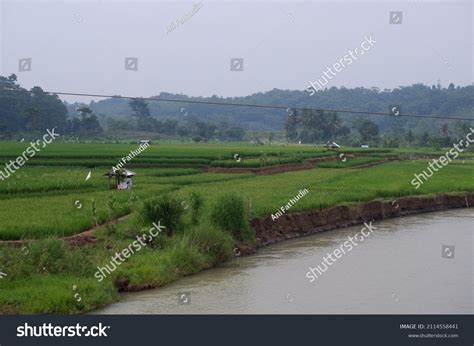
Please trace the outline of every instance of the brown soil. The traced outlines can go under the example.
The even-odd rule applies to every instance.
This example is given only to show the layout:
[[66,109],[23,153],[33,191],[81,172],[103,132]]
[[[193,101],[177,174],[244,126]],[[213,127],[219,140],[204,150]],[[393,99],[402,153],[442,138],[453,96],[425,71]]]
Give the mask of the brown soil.
[[[62,238],[63,240],[67,242],[70,246],[75,247],[96,243],[97,241],[94,235],[95,231],[104,226],[106,224],[101,224],[83,232]],[[21,240],[0,240],[0,245],[10,245],[19,247],[28,242],[34,240],[23,239]],[[119,222],[129,217],[131,215],[125,215],[114,220],[114,222]]]
[[215,173],[253,173],[259,175],[268,175],[286,172],[291,171],[296,171],[310,169],[315,167],[312,164],[304,162],[305,163],[286,164],[271,166],[256,168],[234,168],[212,167],[206,168],[206,172]]
[[[253,173],[259,175],[269,175],[293,171],[305,170],[314,168],[315,163],[320,162],[334,161],[341,159],[337,156],[333,156],[329,157],[325,157],[315,158],[308,159],[301,163],[285,164],[270,166],[254,168],[240,168],[209,167],[205,168],[205,172],[216,173]],[[346,157],[351,158],[355,156],[348,154]]]
[[[404,197],[388,201],[373,201],[356,205],[342,205],[326,209],[309,211],[284,215],[277,220],[272,221],[271,217],[267,217],[251,220],[251,224],[256,232],[256,246],[245,243],[240,243],[234,251],[239,257],[255,253],[256,249],[279,242],[290,239],[333,229],[355,225],[374,220],[390,218],[419,213],[439,211],[454,208],[461,208],[474,206],[474,193],[468,193],[463,195],[437,195],[433,197]],[[130,285],[129,278],[119,277],[113,282],[120,292],[127,292],[144,290],[161,286],[160,284],[153,283],[137,285]]]
[[365,168],[382,164],[387,162],[400,161],[400,159],[396,158],[387,158],[379,161],[376,161],[368,163],[357,165],[351,166],[347,168],[353,169],[356,169]]
[[474,193],[468,193],[463,195],[452,195],[442,194],[431,197],[419,197],[415,196],[403,197],[389,201],[382,201],[378,200],[356,205],[341,205],[326,209],[287,214],[273,221],[271,216],[252,220],[251,224],[256,232],[256,248],[258,248],[286,240],[333,229],[346,227],[372,221],[420,213],[437,211],[455,208],[474,207]]
[[[441,194],[430,197],[416,196],[401,197],[393,200],[376,200],[355,205],[339,205],[331,208],[286,214],[273,221],[271,216],[253,219],[250,222],[256,233],[256,241],[255,246],[244,243],[238,244],[234,252],[239,256],[245,256],[253,253],[259,248],[287,240],[334,229],[356,225],[371,221],[399,217],[407,215],[459,208],[474,207],[474,192],[458,195]],[[94,233],[101,225],[81,233],[64,238],[71,246],[81,246],[94,243],[98,240],[94,237]],[[158,287],[162,285],[153,283],[138,285],[130,285],[129,279],[125,277],[118,277],[114,283],[120,292],[127,291],[135,291]],[[0,244],[10,244],[14,246],[21,246],[26,240],[15,240],[13,241],[1,241]],[[127,215],[118,219],[117,221],[123,220],[129,216]]]
[[[306,159],[305,162],[315,164],[319,162],[324,162],[341,160],[342,159],[338,156],[331,156],[327,157],[322,157]],[[356,157],[356,156],[352,154],[348,154],[344,156],[347,158],[352,158]]]

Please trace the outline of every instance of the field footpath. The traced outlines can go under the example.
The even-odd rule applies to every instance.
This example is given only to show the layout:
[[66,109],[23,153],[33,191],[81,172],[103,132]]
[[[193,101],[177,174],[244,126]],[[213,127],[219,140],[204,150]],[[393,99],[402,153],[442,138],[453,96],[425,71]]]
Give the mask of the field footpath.
[[[203,171],[210,173],[253,173],[257,175],[269,175],[282,173],[286,172],[313,169],[316,163],[320,162],[324,162],[341,160],[339,156],[331,156],[327,157],[323,157],[306,159],[301,163],[297,163],[274,165],[255,168],[235,167],[206,167]],[[348,158],[353,158],[357,156],[349,154],[345,156]]]
[[[334,229],[349,227],[371,221],[387,219],[422,213],[441,211],[450,209],[474,207],[474,192],[460,194],[439,194],[432,196],[409,196],[388,200],[375,200],[363,203],[354,204],[354,203],[338,205],[330,208],[320,209],[313,209],[301,212],[296,212],[282,215],[278,220],[273,221],[271,216],[251,219],[250,223],[256,234],[255,246],[241,243],[236,245],[242,255],[254,253],[259,248],[283,241]],[[94,244],[97,240],[93,233],[104,227],[106,223],[92,227],[85,231],[69,236],[61,238],[73,247],[83,246],[89,244]],[[0,245],[21,246],[25,243],[35,241],[35,239],[23,239],[21,240],[0,240]],[[111,221],[117,223],[127,219],[132,214],[127,214]]]
[[[89,229],[76,234],[60,238],[73,247],[81,246],[89,244],[94,244],[97,240],[95,236],[94,237],[94,232],[102,228],[108,224],[103,222],[103,224],[99,224]],[[10,245],[19,247],[28,242],[36,241],[39,239],[23,239],[19,240],[0,240],[0,245]],[[110,223],[117,223],[122,221],[130,217],[131,213],[124,215],[110,221]]]
[[348,167],[348,169],[357,169],[366,168],[389,162],[401,161],[405,161],[399,158],[383,158],[383,159],[369,163],[361,164]]

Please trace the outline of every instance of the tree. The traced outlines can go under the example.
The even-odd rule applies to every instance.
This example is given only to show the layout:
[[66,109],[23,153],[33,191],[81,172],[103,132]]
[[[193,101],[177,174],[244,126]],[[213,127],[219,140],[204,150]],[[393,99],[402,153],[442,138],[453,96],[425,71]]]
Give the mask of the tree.
[[40,126],[39,127],[41,120],[41,115],[39,110],[35,108],[31,108],[26,109],[25,113],[27,118],[26,129],[29,131],[33,131],[33,132],[38,130]]
[[177,127],[178,125],[178,121],[175,119],[166,119],[163,124],[162,129],[162,133],[170,135],[172,135],[176,134]]
[[269,142],[269,144],[271,144],[275,137],[275,133],[274,132],[270,132],[268,140]]
[[58,133],[64,133],[67,117],[67,108],[57,96],[46,93],[39,87],[35,86],[29,90],[22,88],[17,83],[17,76],[13,74],[8,77],[4,77],[0,76],[0,113],[0,138],[10,138],[19,133],[25,132],[36,133],[42,133],[48,129],[56,128]]
[[364,120],[359,126],[358,128],[361,138],[363,142],[372,142],[376,140],[379,133],[379,130],[378,125],[373,122],[369,120]]
[[93,114],[88,117],[83,119],[82,122],[82,136],[84,137],[95,136],[100,134],[104,131],[103,130],[96,116],[96,115]]
[[106,122],[107,130],[111,131],[118,130],[122,130],[129,129],[130,127],[130,122],[126,120],[122,119],[116,119],[109,117],[106,120]]
[[390,135],[389,135],[382,137],[382,146],[385,148],[394,148],[399,147],[400,142],[398,138]]
[[137,117],[138,118],[143,118],[148,117],[150,116],[150,112],[148,104],[145,100],[138,98],[129,101],[129,105],[133,112],[133,116]]
[[36,86],[30,89],[29,94],[30,95],[29,100],[25,100],[26,104],[25,103],[26,108],[35,110],[32,112],[28,115],[34,117],[35,129],[32,131],[42,132],[49,128],[57,127],[59,133],[63,130],[66,124],[67,116],[67,108],[57,95],[46,94],[41,88]]
[[301,127],[302,125],[301,137],[305,142],[314,143],[318,141],[322,141],[325,142],[329,140],[335,140],[339,136],[348,134],[351,130],[344,126],[342,120],[336,112],[326,112],[322,110],[317,110],[303,109],[301,117]]
[[426,131],[420,136],[419,141],[420,146],[424,147],[428,145],[430,141],[430,137],[427,131]]
[[179,125],[177,128],[177,134],[183,139],[185,136],[188,139],[191,132],[191,129],[187,126]]
[[298,138],[298,126],[299,122],[298,115],[296,110],[290,110],[290,111],[285,122],[285,127],[286,135],[288,142],[296,142]]
[[225,139],[232,141],[239,141],[243,140],[245,133],[244,129],[238,126],[232,126],[224,132]]
[[324,136],[323,140],[329,140],[336,139],[339,134],[341,134],[341,129],[342,131],[343,127],[342,121],[336,112],[331,112],[327,114],[324,114],[322,127]]
[[67,126],[66,133],[71,135],[83,137],[93,137],[102,134],[103,130],[96,116],[89,107],[81,107],[76,109],[80,116],[67,121]]
[[140,117],[142,118],[137,118],[137,129],[141,131],[146,131],[150,132],[154,131],[158,132],[162,129],[163,125],[161,122],[156,119],[152,117]]
[[217,131],[217,126],[214,124],[207,124],[206,129],[205,138],[209,139],[214,138],[215,138]]
[[466,136],[470,131],[470,127],[471,127],[469,123],[465,122],[458,121],[455,126],[457,136],[460,138],[462,138]]
[[243,139],[245,135],[245,130],[241,127],[237,125],[228,124],[230,123],[226,120],[222,120],[218,123],[216,133],[217,137],[221,140],[238,141],[244,140]]
[[441,134],[442,134],[444,138],[446,138],[448,137],[450,132],[449,128],[449,124],[448,123],[444,123],[440,126],[439,130]]
[[[461,86],[447,85],[445,89],[438,85],[433,87],[421,84],[414,84],[410,86],[380,90],[374,88],[331,88],[317,92],[317,97],[307,98],[306,91],[284,90],[274,89],[264,93],[259,93],[244,97],[223,98],[214,95],[208,98],[194,98],[183,95],[160,93],[163,98],[183,100],[194,100],[256,104],[290,104],[299,109],[304,106],[314,108],[320,107],[387,112],[387,105],[402,103],[407,113],[454,116],[474,119],[474,110],[472,106],[472,96],[474,92],[474,85]],[[126,120],[125,127],[123,121],[128,114],[133,117],[136,129],[162,132],[161,123],[154,121],[155,110],[158,106],[139,98],[128,101],[116,98],[105,99],[98,102],[86,104],[67,104],[54,95],[45,92],[38,87],[28,90],[20,86],[15,75],[0,77],[0,139],[10,139],[30,132],[31,138],[52,127],[57,127],[59,133],[66,133],[64,129],[69,114],[68,128],[77,128],[76,107],[87,106],[96,113],[102,124],[102,114],[118,122],[107,122],[107,130],[123,128],[130,129],[130,120]],[[306,143],[331,140],[359,144],[359,122],[351,123],[352,135],[348,136],[350,119],[355,119],[352,115],[339,113],[338,117],[330,112],[316,112],[303,122],[302,111],[285,113],[263,108],[249,108],[244,112],[238,107],[223,108],[204,104],[187,104],[186,113],[180,111],[182,103],[159,103],[160,114],[170,114],[169,118],[179,119],[179,125],[187,124],[187,119],[194,114],[199,121],[190,125],[189,138],[198,135],[204,139],[211,138],[228,139],[228,129],[233,126],[253,132],[268,133],[272,131],[276,133],[284,128],[288,142],[296,142],[300,139]],[[403,117],[378,117],[371,120],[379,126],[379,136],[404,137],[409,128],[415,133],[428,132],[429,136],[442,136],[442,143],[452,144],[453,137],[461,138],[463,130],[450,121],[448,131],[443,130],[439,134],[439,128],[446,120]],[[165,130],[173,136],[178,134],[168,123]],[[221,120],[227,120],[227,127],[219,126]],[[418,135],[412,145],[418,144]],[[230,134],[238,134],[235,130]],[[84,118],[90,117],[87,113]]]
[[81,120],[83,120],[88,116],[92,115],[93,114],[92,110],[88,107],[80,107],[82,108],[77,108],[76,110],[79,114],[81,116]]
[[302,130],[301,137],[304,141],[304,142],[313,143],[317,142],[317,140],[322,138],[321,124],[323,121],[322,117],[323,113],[322,111],[316,111],[308,109],[303,109],[301,117]]
[[405,138],[410,147],[413,142],[415,138],[412,131],[411,130],[410,128],[406,133]]

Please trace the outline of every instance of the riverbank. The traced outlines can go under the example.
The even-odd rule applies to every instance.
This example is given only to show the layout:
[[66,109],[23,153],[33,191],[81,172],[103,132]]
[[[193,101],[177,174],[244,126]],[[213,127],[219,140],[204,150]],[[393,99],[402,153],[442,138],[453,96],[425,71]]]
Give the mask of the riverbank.
[[354,204],[354,203],[339,205],[331,208],[307,211],[282,215],[278,220],[273,221],[271,216],[252,220],[251,224],[256,233],[256,249],[265,246],[286,240],[329,230],[351,226],[374,220],[380,220],[422,213],[432,212],[458,208],[468,208],[474,206],[474,193],[467,193],[463,194],[442,194],[430,196],[411,196],[390,200],[376,200],[365,203]]
[[[417,314],[421,311],[431,314],[472,314],[471,301],[472,251],[471,242],[474,208],[463,208],[380,220],[372,223],[377,229],[365,241],[355,240],[358,245],[335,263],[316,282],[310,283],[305,274],[308,269],[346,242],[351,235],[361,234],[362,224],[300,237],[261,248],[253,255],[234,259],[215,268],[188,276],[164,287],[138,292],[122,294],[118,302],[92,312],[92,314],[258,314]],[[443,257],[442,243],[454,246],[453,258]],[[181,304],[179,297],[185,293],[190,304]]]
[[[244,243],[237,243],[234,253],[237,257],[253,254],[260,248],[287,240],[322,232],[361,224],[374,220],[381,220],[417,214],[433,212],[459,208],[469,208],[474,206],[474,193],[464,193],[462,194],[442,194],[430,196],[415,196],[403,197],[392,200],[374,200],[369,202],[356,204],[352,203],[336,206],[331,208],[286,214],[273,222],[271,217],[255,218],[249,222],[256,233],[256,240],[254,244]],[[141,286],[129,285],[129,281],[123,278],[113,283],[122,292],[134,292],[146,289],[156,288],[162,286],[148,283]]]
[[[91,270],[96,270],[94,263],[100,263],[128,243],[128,234],[133,228],[133,218],[127,218],[118,224],[113,236],[107,228],[96,230],[91,236],[96,239],[83,245],[60,243],[58,239],[34,242],[21,249],[9,246],[11,252],[4,253],[10,260],[9,276],[13,279],[2,280],[2,289],[0,293],[0,313],[82,313],[103,307],[120,299],[118,292],[132,292],[161,287],[193,274],[216,267],[235,256],[243,256],[254,253],[257,249],[283,241],[316,233],[359,224],[367,221],[393,218],[408,215],[458,208],[470,207],[474,205],[474,193],[464,193],[401,197],[395,200],[374,200],[362,203],[347,203],[328,208],[316,209],[286,214],[273,222],[270,217],[255,218],[249,222],[255,232],[255,242],[234,243],[229,235],[219,230],[210,228],[204,223],[199,230],[176,235],[163,243],[146,249],[120,266],[111,278],[99,283],[92,277]],[[37,257],[46,251],[53,251],[55,255],[51,258]],[[73,298],[78,291],[81,295],[82,301],[77,301]],[[72,286],[78,286],[77,292],[73,290]],[[72,276],[75,273],[81,273],[79,277]],[[25,276],[27,272],[37,273]],[[15,275],[23,275],[16,279]]]
[[[363,203],[350,203],[319,210],[312,210],[282,215],[278,220],[273,221],[271,217],[257,218],[249,221],[256,234],[256,241],[254,245],[244,244],[239,244],[238,249],[235,253],[237,257],[252,255],[259,249],[289,240],[303,237],[323,232],[345,228],[361,224],[365,222],[384,220],[413,215],[463,208],[470,208],[474,206],[474,192],[458,194],[442,194],[427,196],[411,196],[390,200],[375,200]],[[166,306],[174,312],[176,302],[168,297],[170,293],[164,293],[170,303]],[[134,286],[131,290],[124,286],[120,289],[124,292],[136,292],[141,290]],[[146,286],[142,290],[157,288],[152,286]],[[275,311],[271,313],[281,313],[281,311]],[[164,289],[167,292],[174,289]],[[191,313],[187,309],[185,313]],[[116,310],[110,309],[111,313]],[[104,311],[109,311],[106,307]]]

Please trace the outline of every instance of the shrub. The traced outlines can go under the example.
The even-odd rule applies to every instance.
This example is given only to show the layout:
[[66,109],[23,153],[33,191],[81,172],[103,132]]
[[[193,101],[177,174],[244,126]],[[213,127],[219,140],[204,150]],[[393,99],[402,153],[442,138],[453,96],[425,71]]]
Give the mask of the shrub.
[[245,208],[243,198],[234,194],[227,194],[217,198],[216,204],[211,214],[211,222],[218,227],[223,230],[231,233],[236,240],[245,240],[248,232],[249,228],[246,218]]
[[182,276],[196,273],[200,271],[203,267],[205,262],[205,258],[203,255],[195,245],[189,242],[189,240],[185,237],[178,239],[173,245],[173,246],[168,249],[169,259],[170,260],[169,264],[179,276]]
[[177,230],[181,227],[184,211],[180,202],[176,199],[166,195],[145,201],[141,213],[142,221],[147,225],[151,224],[154,222],[158,223],[161,219],[161,224],[166,227],[166,232],[170,237],[173,232]]
[[137,236],[143,239],[141,240],[146,243],[148,247],[155,248],[163,249],[166,247],[173,241],[163,233],[161,232],[155,237],[151,239],[148,237],[143,238],[144,236],[149,235],[149,231],[150,227],[140,227],[137,225],[133,224],[123,229],[121,234],[118,235],[127,239],[137,240]]
[[72,250],[66,245],[64,241],[57,239],[41,239],[43,240],[33,241],[29,243],[25,243],[21,249],[17,248],[3,247],[0,251],[0,268],[4,269],[13,277],[29,277],[34,274],[70,274],[83,277],[92,275],[94,271],[94,266],[85,254],[83,250]]
[[0,248],[0,271],[4,271],[10,277],[29,277],[33,273],[35,269],[30,261],[25,260],[27,253],[17,248],[6,245]]
[[199,217],[201,213],[203,203],[203,199],[201,195],[199,193],[193,192],[192,192],[190,197],[191,207],[191,221],[193,225],[197,225],[199,222]]
[[66,258],[68,253],[64,241],[56,239],[45,239],[36,242],[32,242],[29,247],[29,255],[28,259],[34,263],[36,272],[41,273],[45,272],[54,273],[65,272],[67,262]]
[[186,232],[188,237],[189,235],[190,242],[196,246],[199,250],[210,258],[211,266],[225,261],[231,258],[233,255],[234,240],[230,234],[214,227],[211,225],[202,225],[193,228]]

